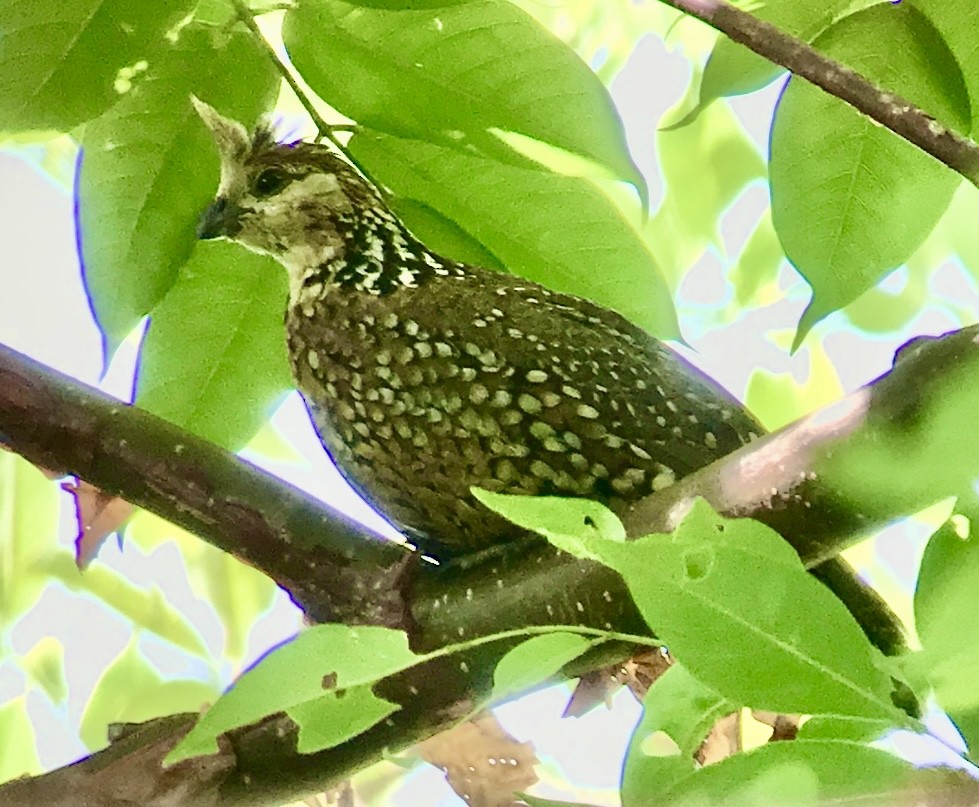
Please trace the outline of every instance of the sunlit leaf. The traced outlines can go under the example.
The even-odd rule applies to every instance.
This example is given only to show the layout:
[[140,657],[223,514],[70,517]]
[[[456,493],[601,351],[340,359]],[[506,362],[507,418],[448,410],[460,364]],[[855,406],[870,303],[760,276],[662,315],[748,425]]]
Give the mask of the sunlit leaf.
[[532,637],[512,648],[499,661],[494,672],[494,681],[491,700],[496,701],[544,682],[559,672],[563,666],[584,653],[592,646],[592,642],[578,634],[557,632]]
[[620,119],[603,84],[575,53],[518,8],[505,0],[484,0],[434,7],[388,8],[334,0],[306,0],[287,13],[282,33],[286,47],[306,81],[331,105],[365,126],[401,137],[415,138],[462,150],[475,149],[507,159],[508,149],[490,130],[513,132],[557,146],[607,167],[616,176],[644,188],[644,180],[629,156]]
[[216,696],[215,688],[196,680],[164,680],[156,670],[140,652],[136,643],[130,643],[102,673],[82,714],[80,730],[81,739],[91,751],[108,745],[107,729],[110,723],[139,722],[183,711],[197,711]]
[[22,697],[14,697],[0,704],[0,783],[24,776],[41,773],[42,766],[38,756],[35,733],[27,707],[26,699]]
[[59,640],[51,636],[43,636],[20,660],[20,665],[28,674],[36,685],[40,687],[55,704],[62,704],[68,695],[68,689],[65,675],[64,660],[64,647]]
[[164,33],[183,17],[193,5],[192,0],[163,3],[146,3],[116,0],[6,0],[0,6],[0,123],[0,129],[53,129],[67,132],[76,125],[99,115],[119,99],[120,71],[130,70],[138,76],[140,63],[150,58],[165,45]]
[[639,807],[661,799],[668,787],[696,769],[694,755],[713,725],[723,716],[736,710],[737,706],[694,679],[681,664],[674,664],[651,687],[644,700],[642,717],[633,732],[623,767],[621,795],[624,807]]
[[[797,346],[815,322],[854,300],[914,253],[942,215],[961,179],[932,157],[856,112],[853,108],[802,80],[790,80],[777,107],[772,133],[770,166],[773,222],[786,254],[813,287],[813,298],[802,319],[796,341]],[[862,73],[961,131],[969,128],[970,106],[959,65],[929,21],[910,4],[876,6],[851,16],[828,29],[815,43],[819,49]]]
[[705,807],[709,805],[761,805],[786,803],[787,794],[791,794],[791,803],[797,805],[844,803],[848,800],[885,804],[920,781],[922,785],[930,780],[931,773],[917,770],[911,764],[884,751],[853,742],[829,740],[798,740],[791,742],[770,743],[752,751],[738,754],[698,770],[670,788],[664,802],[676,807]]
[[[399,197],[420,202],[458,225],[510,271],[559,291],[575,294],[612,308],[658,336],[671,337],[679,333],[672,302],[654,256],[633,227],[602,192],[588,180],[521,168],[420,141],[405,140],[366,130],[353,136],[348,146],[356,158]],[[424,242],[428,232],[416,233]]]
[[182,613],[168,603],[164,593],[155,586],[148,589],[140,588],[106,567],[95,564],[83,572],[76,567],[70,555],[62,552],[44,559],[37,567],[58,579],[71,590],[90,594],[132,621],[137,626],[152,633],[197,656],[205,657],[209,656],[207,648],[198,632]]
[[[403,632],[379,627],[352,627],[336,624],[315,626],[272,650],[237,680],[230,690],[216,702],[186,736],[167,756],[166,763],[171,764],[190,757],[214,752],[217,748],[216,738],[230,729],[254,722],[267,715],[282,711],[294,712],[311,721],[310,747],[324,740],[323,728],[312,727],[313,716],[322,703],[322,709],[337,708],[347,721],[351,718],[337,701],[339,691],[366,686],[415,664],[419,658],[408,649],[407,636]],[[369,713],[375,723],[390,712],[381,703],[370,702]],[[371,726],[358,723],[354,735]],[[348,722],[344,731],[353,731]],[[361,693],[360,698],[368,698],[367,693]]]
[[[723,35],[718,40],[706,64],[701,84],[698,110],[720,97],[743,94],[757,90],[777,78],[785,69]],[[865,7],[881,3],[887,0],[831,0],[819,3],[798,2],[798,0],[767,0],[744,7],[753,15],[773,25],[783,32],[809,42],[813,40],[835,21]]]
[[38,561],[53,551],[57,551],[59,508],[57,486],[34,467],[12,452],[0,450],[0,572],[0,626],[9,626],[36,602],[48,581],[47,575],[37,568]]
[[188,98],[193,93],[249,126],[270,103],[279,82],[261,48],[244,31],[223,35],[210,28],[187,26],[173,45],[157,53],[146,69],[144,78],[132,87],[109,112],[85,128],[78,182],[78,222],[85,283],[110,354],[136,323],[164,297],[195,244],[195,222],[217,187],[218,160],[211,136],[196,114]]
[[[608,541],[588,525],[572,534],[559,534],[545,527],[539,531],[559,548],[577,556],[598,559],[622,575],[638,608],[655,634],[698,680],[736,703],[778,712],[851,715],[899,721],[903,719],[891,702],[889,677],[875,665],[875,652],[852,615],[830,591],[806,572],[794,550],[777,533],[756,521],[723,519],[700,499],[672,535],[653,535],[627,542]],[[520,496],[488,495],[483,491],[479,498],[492,509],[530,530],[553,523],[550,504],[538,518]],[[567,499],[568,523],[586,524],[579,500]]]
[[292,385],[287,361],[282,320],[287,295],[285,273],[272,259],[256,255],[230,243],[201,243],[166,296],[152,311],[150,325],[142,350],[136,404],[232,451],[241,448],[271,413],[273,406]]

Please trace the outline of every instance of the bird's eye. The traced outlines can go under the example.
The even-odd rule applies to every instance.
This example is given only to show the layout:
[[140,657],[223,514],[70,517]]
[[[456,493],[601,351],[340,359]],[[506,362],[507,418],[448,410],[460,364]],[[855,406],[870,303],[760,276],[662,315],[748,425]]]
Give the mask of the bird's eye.
[[281,190],[289,181],[289,176],[284,172],[279,169],[270,168],[263,171],[258,175],[253,184],[252,189],[255,195],[261,197],[269,196]]

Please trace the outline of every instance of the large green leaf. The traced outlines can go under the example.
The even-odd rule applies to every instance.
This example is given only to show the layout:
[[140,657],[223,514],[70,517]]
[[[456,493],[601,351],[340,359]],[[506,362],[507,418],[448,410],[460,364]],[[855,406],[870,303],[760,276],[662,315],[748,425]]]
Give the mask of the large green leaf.
[[492,131],[514,132],[579,155],[644,189],[644,180],[629,155],[622,125],[607,91],[587,65],[568,47],[508,0],[475,0],[469,3],[411,4],[411,8],[384,8],[392,4],[362,4],[333,0],[302,0],[286,16],[282,34],[291,58],[311,87],[333,106],[362,125],[401,137],[416,138],[462,150],[476,150],[508,160],[508,150]]
[[[212,753],[217,749],[216,738],[232,728],[254,722],[268,714],[285,711],[310,732],[302,742],[305,750],[326,747],[362,732],[397,708],[370,693],[369,686],[376,681],[415,664],[420,658],[409,650],[406,633],[385,628],[368,626],[358,627],[330,624],[308,629],[292,640],[274,649],[238,679],[230,690],[222,696],[166,758],[167,765],[197,755]],[[345,706],[341,692],[354,690],[360,708],[352,714]],[[332,732],[329,727],[335,717],[337,723]]]
[[[655,634],[699,681],[736,703],[779,712],[848,715],[902,721],[902,717],[891,702],[889,677],[874,664],[875,651],[852,616],[830,590],[807,573],[790,545],[768,527],[753,521],[723,519],[700,499],[674,533],[624,542],[610,540],[593,527],[595,503],[565,499],[566,514],[557,514],[552,502],[533,513],[533,498],[476,492],[480,501],[519,525],[542,533],[561,550],[598,560],[616,570],[624,579],[637,606]],[[581,524],[576,533],[568,533],[568,523]]]
[[934,773],[914,769],[911,764],[884,751],[854,742],[831,740],[797,740],[793,742],[770,743],[747,753],[737,754],[715,764],[703,767],[671,787],[661,803],[676,807],[707,807],[714,805],[729,807],[751,807],[779,804],[803,805],[859,803],[885,804],[917,784],[921,786],[930,781]]
[[[914,6],[919,9],[931,20],[954,55],[961,69],[971,102],[973,129],[979,121],[979,39],[975,34],[976,8],[974,0],[914,0]],[[964,135],[968,130],[961,131]]]
[[250,123],[268,106],[279,83],[263,51],[248,34],[239,31],[225,36],[205,27],[187,26],[170,48],[160,51],[142,78],[108,113],[86,127],[78,181],[78,228],[86,285],[109,353],[168,291],[195,244],[195,221],[217,188],[218,160],[212,138],[193,110],[189,97],[192,92],[231,116]]
[[66,132],[78,124],[98,116],[120,98],[115,84],[121,70],[136,69],[139,62],[152,60],[165,43],[164,33],[183,17],[193,5],[193,0],[162,3],[125,0],[5,0],[0,6],[0,130],[52,129]]
[[[597,187],[584,178],[558,175],[522,168],[417,140],[407,140],[365,130],[355,135],[348,144],[352,154],[399,197],[422,203],[452,221],[513,272],[560,291],[577,294],[616,310],[656,335],[669,338],[679,333],[672,301],[653,254],[633,227]],[[429,232],[415,233],[425,242]]]
[[273,403],[291,386],[282,321],[287,291],[285,273],[272,259],[251,253],[232,243],[200,243],[167,295],[152,311],[149,330],[142,349],[136,404],[232,451],[242,447],[268,417]]
[[[813,286],[813,298],[800,323],[796,346],[817,320],[848,304],[909,257],[927,236],[949,203],[960,178],[936,160],[860,114],[846,104],[803,81],[791,79],[779,103],[773,123],[770,166],[773,222],[787,256]],[[962,131],[969,128],[970,107],[961,71],[950,51],[927,18],[910,5],[885,5],[864,10],[839,22],[816,40],[816,47],[918,105],[943,122]]]

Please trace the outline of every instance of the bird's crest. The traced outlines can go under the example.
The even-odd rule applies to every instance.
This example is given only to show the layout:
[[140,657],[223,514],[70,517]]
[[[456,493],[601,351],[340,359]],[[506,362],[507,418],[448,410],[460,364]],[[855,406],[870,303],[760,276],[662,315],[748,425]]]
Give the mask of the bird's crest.
[[221,177],[218,195],[230,195],[236,191],[240,191],[245,180],[245,165],[250,157],[279,145],[272,127],[266,119],[261,120],[251,135],[240,122],[222,115],[210,105],[191,94],[191,100],[198,114],[213,136],[219,153],[221,166]]

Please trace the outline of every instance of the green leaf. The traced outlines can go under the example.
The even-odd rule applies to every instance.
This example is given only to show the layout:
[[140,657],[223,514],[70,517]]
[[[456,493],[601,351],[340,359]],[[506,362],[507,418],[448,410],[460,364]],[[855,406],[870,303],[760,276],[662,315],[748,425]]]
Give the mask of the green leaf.
[[[613,309],[660,337],[669,338],[679,333],[671,298],[652,253],[636,231],[601,191],[588,180],[515,167],[433,144],[396,138],[376,132],[361,131],[347,144],[354,157],[398,197],[418,201],[457,224],[511,271],[559,291],[576,294]],[[428,232],[415,233],[424,241]]]
[[[335,623],[308,628],[295,638],[273,649],[240,677],[165,758],[167,766],[190,757],[212,753],[217,750],[216,738],[230,729],[255,722],[266,715],[284,711],[296,714],[310,723],[308,742],[313,746],[327,736],[315,717],[321,701],[325,710],[334,708],[346,715],[337,692],[371,684],[417,663],[420,659],[408,649],[407,636],[403,632],[379,627],[351,627]],[[384,708],[371,701],[370,714],[376,717]],[[370,725],[361,725],[354,734],[364,730]],[[375,722],[390,712],[384,712]]]
[[59,640],[51,636],[44,636],[19,660],[19,666],[29,675],[33,682],[41,688],[55,704],[62,704],[68,696],[68,689],[65,677],[64,660],[64,647]]
[[311,753],[338,745],[351,739],[398,710],[399,706],[375,695],[368,684],[347,689],[324,693],[314,700],[298,704],[284,711],[299,725],[297,749],[300,753]]
[[[927,16],[934,25],[959,64],[971,101],[973,132],[979,120],[979,41],[974,34],[973,28],[976,8],[973,0],[915,0],[914,6]],[[968,134],[970,129],[960,130],[960,134]]]
[[[9,627],[25,612],[33,606],[49,581],[47,574],[37,568],[39,561],[58,550],[59,498],[58,488],[38,470],[13,452],[0,451],[0,545],[3,549],[0,553],[0,628]],[[3,639],[5,631],[0,629],[0,657],[4,654]]]
[[91,751],[108,745],[107,729],[110,724],[121,722],[141,722],[179,712],[198,710],[216,696],[215,688],[195,680],[176,680],[164,681],[154,667],[143,657],[135,643],[130,643],[101,675],[83,712],[80,727],[81,739]]
[[22,697],[14,697],[0,704],[0,783],[25,776],[38,774],[44,769],[38,757],[35,731],[28,713],[26,699]]
[[645,194],[645,183],[628,152],[623,127],[608,92],[588,66],[572,50],[507,0],[476,0],[464,4],[391,9],[334,0],[304,0],[286,14],[282,35],[291,58],[310,86],[331,105],[364,126],[401,137],[414,138],[469,152],[473,149],[505,160],[517,156],[493,134],[493,130],[516,133],[553,145],[607,167],[615,177],[631,182]]
[[152,311],[149,330],[142,347],[136,404],[228,449],[237,450],[249,440],[268,417],[275,403],[292,385],[286,352],[282,320],[287,292],[286,274],[272,259],[251,253],[231,243],[200,243],[165,298]]
[[188,12],[193,4],[190,0],[166,3],[147,3],[117,0],[4,0],[0,9],[0,130],[52,129],[64,132],[101,114],[119,99],[119,89],[115,86],[122,70],[132,70],[139,62],[153,59],[164,44],[164,34]]
[[78,180],[78,228],[86,287],[110,354],[143,316],[165,296],[195,244],[195,222],[217,188],[218,162],[212,138],[193,110],[189,97],[192,92],[238,120],[251,121],[269,106],[279,82],[262,50],[245,31],[222,35],[209,28],[187,26],[172,46],[159,52],[142,79],[108,113],[85,128]]
[[[720,97],[738,95],[755,91],[770,83],[783,73],[784,69],[725,36],[720,36],[712,51],[705,66],[701,83],[698,110]],[[818,3],[799,2],[795,0],[768,0],[748,10],[755,16],[775,26],[783,32],[809,43],[834,22],[860,9],[885,2],[887,0],[834,0]]]
[[752,807],[756,805],[785,804],[787,794],[791,794],[791,805],[808,805],[842,803],[848,799],[884,804],[895,801],[920,779],[924,782],[931,781],[931,773],[914,769],[911,764],[884,751],[853,742],[829,740],[797,740],[792,742],[769,743],[750,752],[738,754],[700,769],[671,787],[663,802],[673,807],[703,807],[714,804],[729,807]]
[[621,796],[624,807],[633,807],[660,802],[670,786],[696,769],[694,755],[715,723],[721,718],[737,709],[737,705],[727,700],[695,679],[680,663],[674,663],[650,688],[644,700],[642,716],[631,737],[623,767]]
[[491,700],[498,701],[517,693],[523,692],[549,679],[557,673],[568,663],[584,653],[593,646],[593,642],[580,635],[566,632],[555,632],[529,638],[508,651],[499,661],[494,672],[494,681]]
[[[846,104],[803,81],[791,79],[780,100],[772,128],[770,167],[773,223],[789,259],[813,287],[813,298],[802,319],[795,341],[796,348],[817,321],[854,300],[909,257],[925,239],[950,202],[960,178],[936,160],[860,114]],[[822,51],[928,111],[944,123],[961,131],[969,129],[970,106],[961,72],[954,57],[929,21],[910,4],[873,6],[834,25],[813,43]]]
[[974,530],[966,537],[962,537],[952,522],[948,522],[932,535],[923,555],[914,597],[914,609],[916,629],[923,648],[914,666],[923,671],[939,703],[956,724],[972,752],[979,750],[979,693],[976,689],[976,672],[979,667],[979,647],[973,621],[979,610],[979,539]]
[[[562,550],[601,561],[622,575],[636,604],[652,630],[697,679],[736,703],[779,712],[816,714],[827,713],[902,721],[901,715],[890,701],[890,678],[876,666],[874,650],[853,617],[831,592],[807,573],[792,548],[772,529],[751,520],[727,520],[717,515],[700,499],[672,535],[651,535],[634,541],[618,542],[605,539],[581,517],[575,522],[583,527],[570,535],[551,532],[553,505],[544,505],[541,518],[534,515],[531,505],[520,505],[515,523],[540,532]],[[479,493],[482,502],[508,518],[517,503]],[[567,513],[581,512],[579,500],[566,500]]]
[[[598,556],[589,554],[587,542],[593,538],[620,542],[626,539],[625,530],[620,520],[605,505],[585,499],[500,494],[472,487],[472,495],[484,505],[516,524],[545,536],[560,548],[579,557],[588,557],[597,560]],[[586,541],[579,540],[582,535]]]
[[811,740],[825,739],[830,740],[845,740],[855,742],[870,742],[878,739],[887,732],[893,729],[893,723],[889,721],[854,717],[847,717],[832,715],[815,716],[803,724],[798,733],[798,739]]
[[436,253],[450,257],[461,262],[492,269],[504,270],[505,266],[475,238],[468,233],[454,221],[435,210],[423,202],[408,198],[398,197],[390,200],[393,210],[412,232],[423,236],[424,243]]
[[94,565],[82,572],[77,568],[71,555],[66,552],[58,552],[45,558],[36,565],[38,569],[61,581],[70,590],[89,593],[133,622],[135,626],[146,630],[199,657],[207,658],[210,654],[200,635],[191,623],[175,608],[170,605],[159,588],[142,589],[134,585],[106,567]]

